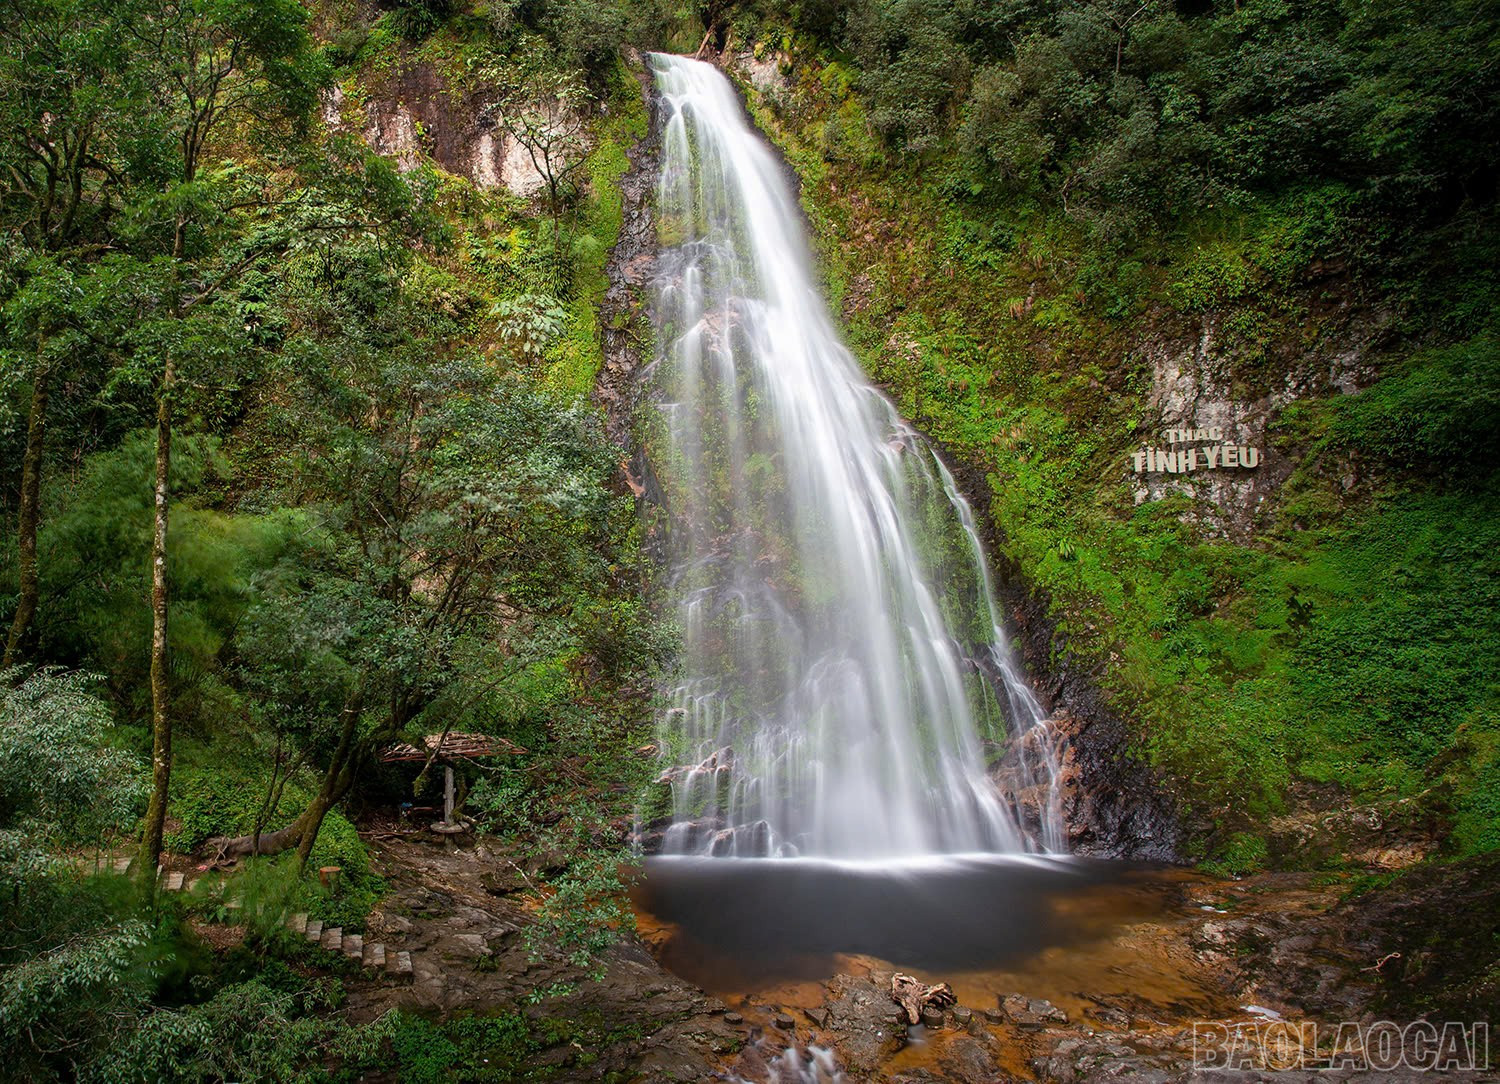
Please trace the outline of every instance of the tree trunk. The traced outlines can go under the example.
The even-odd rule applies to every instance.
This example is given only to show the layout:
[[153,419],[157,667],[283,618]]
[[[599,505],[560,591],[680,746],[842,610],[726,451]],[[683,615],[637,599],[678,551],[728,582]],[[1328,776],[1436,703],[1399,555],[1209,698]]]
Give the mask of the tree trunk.
[[361,673],[343,708],[339,742],[327,768],[318,795],[314,797],[298,821],[302,826],[302,833],[298,848],[298,872],[305,869],[326,814],[352,786],[357,768],[358,752],[355,747],[355,736],[359,720],[363,712],[365,681]]
[[173,360],[168,353],[157,405],[157,434],[155,468],[151,599],[153,619],[150,677],[152,700],[152,789],[148,806],[138,862],[141,877],[154,883],[156,869],[161,854],[172,760],[172,731],[170,715],[170,662],[168,644],[169,589],[167,577],[167,539],[169,512],[169,483],[171,432],[171,401],[174,379]]
[[298,819],[288,826],[273,832],[263,832],[237,837],[215,837],[206,841],[205,847],[214,852],[215,862],[255,855],[271,856],[280,853],[299,841],[307,815],[305,811]]
[[45,337],[39,336],[22,469],[18,533],[20,596],[7,639],[0,667],[8,668],[19,663],[24,641],[35,615],[38,601],[37,548],[40,486],[48,395],[50,388],[51,372],[45,360]]
[[321,793],[310,802],[298,823],[301,827],[301,837],[298,847],[298,872],[305,870],[323,822],[332,803]]

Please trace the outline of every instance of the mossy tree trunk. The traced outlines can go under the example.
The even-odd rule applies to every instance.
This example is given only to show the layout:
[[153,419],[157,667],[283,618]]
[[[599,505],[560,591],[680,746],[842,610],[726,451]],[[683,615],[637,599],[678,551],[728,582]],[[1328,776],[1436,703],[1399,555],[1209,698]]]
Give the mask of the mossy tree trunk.
[[46,338],[39,334],[23,460],[18,529],[19,598],[4,650],[3,669],[19,664],[38,604],[37,542],[40,506],[40,483],[45,435],[45,425],[51,374],[45,355]]

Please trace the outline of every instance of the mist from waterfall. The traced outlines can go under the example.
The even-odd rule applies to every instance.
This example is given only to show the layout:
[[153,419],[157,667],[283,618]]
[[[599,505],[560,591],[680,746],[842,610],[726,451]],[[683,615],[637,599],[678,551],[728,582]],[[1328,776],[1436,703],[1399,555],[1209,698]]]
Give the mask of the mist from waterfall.
[[1011,656],[971,510],[936,453],[867,380],[840,339],[816,283],[797,202],[779,161],[750,123],[728,80],[708,63],[653,54],[662,144],[658,217],[661,239],[651,396],[641,427],[668,516],[670,584],[682,632],[681,681],[659,727],[672,819],[662,842],[663,853],[882,859],[974,852],[1062,851],[1064,842],[1046,714]]

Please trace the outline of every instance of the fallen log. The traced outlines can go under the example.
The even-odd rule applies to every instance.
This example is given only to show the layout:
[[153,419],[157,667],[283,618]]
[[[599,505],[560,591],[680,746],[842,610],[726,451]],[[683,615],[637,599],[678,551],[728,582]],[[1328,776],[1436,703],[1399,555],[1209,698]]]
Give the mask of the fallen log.
[[956,1003],[956,997],[947,982],[929,986],[909,975],[898,973],[893,976],[891,983],[891,996],[904,1010],[909,1024],[914,1025],[920,1023],[924,1009],[933,1009],[940,1011]]
[[276,831],[260,833],[258,840],[253,834],[236,837],[213,837],[206,841],[205,847],[214,853],[213,860],[216,864],[254,855],[267,856],[275,855],[297,844],[301,836],[300,820]]

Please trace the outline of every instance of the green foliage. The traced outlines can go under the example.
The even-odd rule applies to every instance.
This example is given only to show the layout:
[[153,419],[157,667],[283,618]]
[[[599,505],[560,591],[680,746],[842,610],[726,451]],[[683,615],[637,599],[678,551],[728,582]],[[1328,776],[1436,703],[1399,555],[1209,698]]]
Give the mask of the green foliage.
[[[356,1051],[347,1039],[340,1048],[352,1054],[343,1065],[345,1071],[391,1070],[403,1081],[439,1084],[450,1081],[492,1082],[496,1084],[548,1079],[568,1079],[596,1061],[600,1047],[642,1038],[637,1028],[606,1019],[597,1010],[572,1007],[566,1018],[542,1017],[511,1010],[487,1014],[458,1014],[435,1021],[400,1009],[379,1020],[372,1030],[383,1039],[379,1047],[366,1040],[363,1051]],[[615,1080],[612,1074],[601,1079]]]
[[[43,583],[54,601],[41,637],[44,651],[53,657],[90,660],[104,670],[110,685],[132,715],[145,716],[151,616],[140,604],[148,585],[153,441],[145,432],[128,435],[120,447],[92,458],[76,478],[62,480],[47,493],[54,512],[42,530],[42,543],[52,557],[43,570]],[[171,627],[175,679],[180,696],[202,689],[252,594],[251,576],[289,544],[302,526],[295,514],[233,517],[183,504],[174,520],[175,544],[168,559],[176,590],[175,619]],[[183,439],[173,462],[173,486],[180,497],[213,486],[213,474],[224,466],[211,441]]]
[[385,881],[370,872],[368,853],[353,824],[338,811],[329,813],[323,824],[309,861],[309,868],[316,869],[326,866],[338,866],[340,871],[336,885],[327,891],[313,881],[304,882],[302,904],[308,912],[324,921],[325,926],[336,925],[348,930],[359,931],[364,929],[365,920],[386,891]]
[[19,1078],[44,1079],[106,1048],[122,1021],[150,992],[155,971],[153,929],[121,904],[107,884],[80,881],[77,869],[59,856],[60,849],[100,843],[110,831],[132,825],[145,793],[139,761],[105,744],[108,710],[85,675],[40,671],[17,684],[20,673],[0,673],[0,753],[8,768],[0,782],[0,890],[8,901],[0,913],[0,1034],[7,1035],[7,1069]]
[[7,767],[0,780],[0,892],[19,893],[33,874],[47,869],[46,851],[100,841],[108,832],[132,826],[145,792],[138,760],[104,744],[109,718],[107,705],[98,698],[88,675],[42,671],[22,679],[18,671],[0,673],[0,759]]
[[863,81],[873,101],[869,119],[883,132],[917,152],[931,147],[938,137],[940,116],[967,72],[965,51],[954,48],[961,20],[953,5],[935,0],[891,0],[885,3],[855,5],[847,28],[850,45],[864,63]]
[[437,30],[457,9],[457,4],[452,0],[398,0],[394,10],[386,17],[391,30],[401,38],[410,42],[420,42]]
[[297,993],[280,991],[256,981],[224,985],[207,1001],[177,1009],[158,1009],[146,1015],[123,1043],[84,1077],[105,1084],[148,1084],[162,1080],[211,1082],[229,1080],[291,1081],[326,1078],[308,1065],[318,1050],[344,1028],[317,1015],[333,1001],[327,989],[316,987]]
[[1319,772],[1357,778],[1362,771],[1390,772],[1403,763],[1419,768],[1440,752],[1474,710],[1493,707],[1500,692],[1488,661],[1500,647],[1496,547],[1500,545],[1499,498],[1492,483],[1479,493],[1408,498],[1326,545],[1311,560],[1297,596],[1311,612],[1295,647],[1293,687],[1300,692],[1315,732],[1334,739],[1337,744],[1307,751]]
[[1456,729],[1450,746],[1429,767],[1428,775],[1439,777],[1452,794],[1454,807],[1453,846],[1459,854],[1474,854],[1500,850],[1500,719],[1492,707],[1477,711]]
[[500,339],[519,362],[535,362],[541,359],[562,333],[568,314],[555,298],[534,294],[524,294],[519,296],[503,298],[492,307],[491,314],[496,319]]
[[75,1065],[106,1049],[121,1026],[115,1014],[128,1013],[143,1003],[151,975],[146,959],[152,931],[144,922],[128,921],[117,926],[96,927],[7,967],[0,977],[0,1032],[24,1040],[8,1047],[8,1071],[17,1071],[20,1079],[45,1079],[71,1063]]
[[1265,839],[1251,833],[1239,832],[1231,835],[1217,850],[1212,860],[1202,863],[1200,867],[1206,872],[1220,877],[1238,877],[1264,869],[1268,856],[1268,848]]
[[1486,333],[1463,342],[1413,355],[1401,369],[1362,393],[1339,401],[1326,443],[1335,448],[1355,448],[1405,468],[1434,473],[1452,473],[1472,478],[1488,476],[1500,462],[1500,344],[1492,334]]
[[939,4],[923,0],[863,0],[835,14],[814,5],[759,2],[735,4],[745,32],[775,44],[775,26],[798,25],[843,66],[852,57],[872,125],[893,146],[932,157],[943,187],[958,199],[1009,217],[1037,201],[1062,208],[1101,243],[1116,248],[1140,244],[1153,227],[1171,227],[1188,217],[1242,207],[1294,187],[1331,184],[1363,201],[1365,215],[1445,214],[1476,179],[1493,174],[1496,158],[1479,134],[1500,110],[1500,81],[1481,59],[1498,32],[1495,14],[1477,2],[1453,5],[1429,20],[1407,4],[1379,10],[1259,3],[1173,6],[1093,0],[1087,3]]
[[403,1015],[392,1037],[391,1044],[394,1056],[401,1069],[401,1077],[424,1084],[439,1084],[449,1078],[449,1069],[459,1061],[458,1047],[448,1038],[438,1026],[420,1017]]
[[603,978],[602,953],[625,931],[634,930],[634,914],[626,896],[626,886],[621,877],[620,856],[609,847],[587,846],[574,854],[564,875],[550,879],[549,892],[538,914],[539,922],[527,930],[528,942],[535,952],[544,947],[563,950],[575,966],[592,968],[595,981]]

